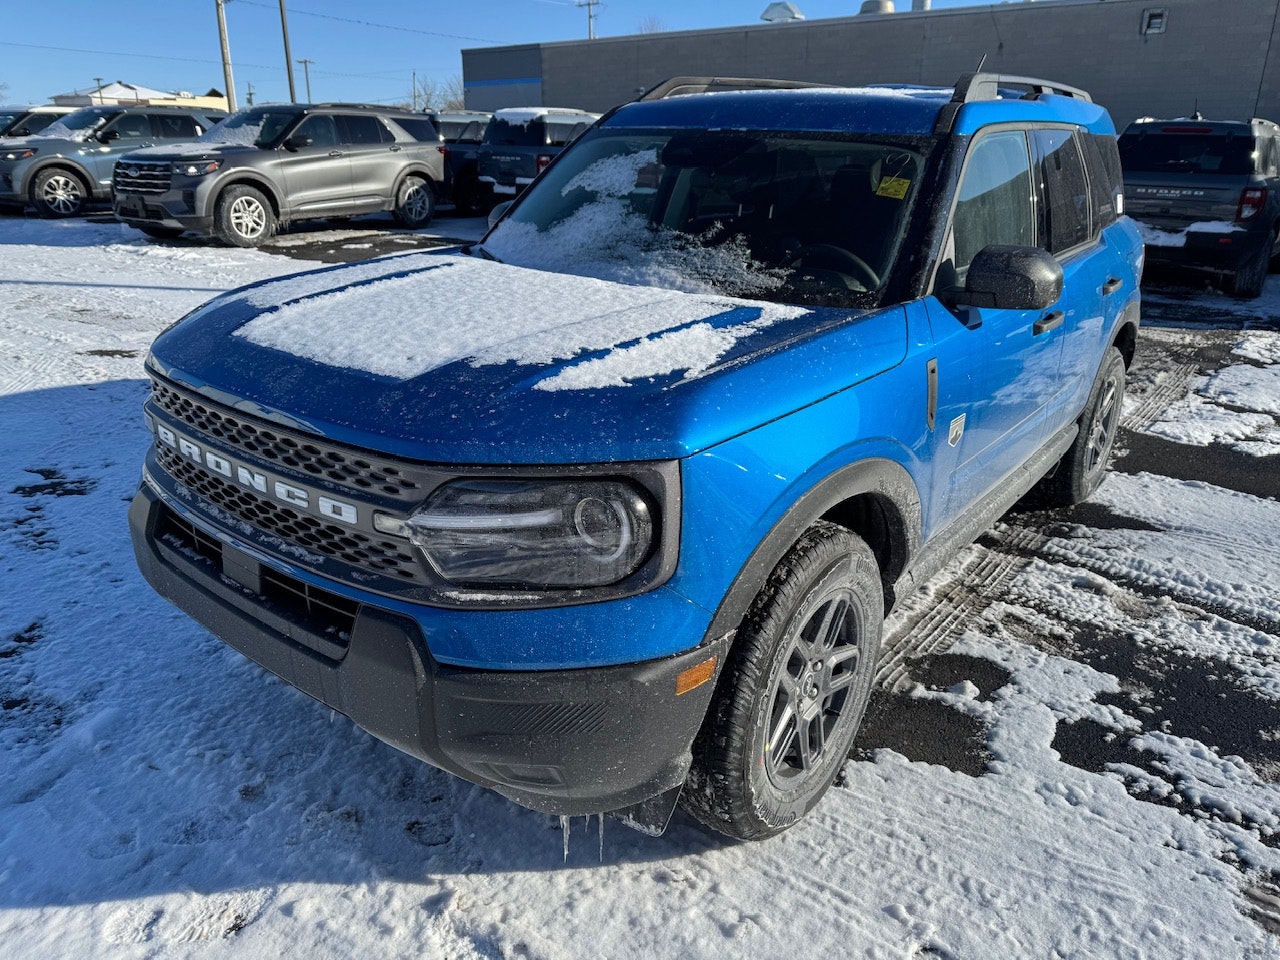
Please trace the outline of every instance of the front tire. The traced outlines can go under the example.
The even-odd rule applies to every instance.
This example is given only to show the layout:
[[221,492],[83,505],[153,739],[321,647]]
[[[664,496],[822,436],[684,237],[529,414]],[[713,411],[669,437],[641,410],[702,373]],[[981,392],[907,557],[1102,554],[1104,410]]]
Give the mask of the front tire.
[[276,219],[270,203],[262,192],[248,185],[238,184],[227,188],[219,197],[215,211],[215,231],[219,239],[228,245],[240,247],[256,247],[272,237],[276,229]]
[[398,190],[394,214],[395,218],[401,225],[411,228],[425,227],[433,218],[435,210],[435,195],[429,182],[421,177],[411,176],[405,179]]
[[1080,421],[1079,432],[1073,444],[1059,463],[1053,475],[1042,480],[1038,490],[1043,507],[1064,507],[1083,502],[1095,492],[1104,477],[1118,431],[1125,386],[1126,369],[1123,357],[1117,348],[1111,346],[1105,355]]
[[60,168],[51,168],[39,172],[33,180],[30,190],[30,199],[39,216],[50,219],[71,217],[81,213],[89,202],[89,189],[76,173]]
[[875,556],[862,540],[837,524],[819,522],[805,532],[774,570],[742,623],[707,718],[693,746],[693,765],[681,799],[684,807],[707,826],[737,839],[763,839],[785,831],[817,804],[845,763],[868,702],[875,672],[884,612],[883,592]]

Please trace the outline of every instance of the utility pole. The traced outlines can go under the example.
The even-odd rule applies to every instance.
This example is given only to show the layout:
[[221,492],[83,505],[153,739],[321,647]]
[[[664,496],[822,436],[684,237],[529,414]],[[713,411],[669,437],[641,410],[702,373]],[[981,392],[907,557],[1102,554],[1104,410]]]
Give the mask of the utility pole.
[[285,60],[288,80],[290,103],[297,102],[291,56],[285,4],[285,0],[280,0],[280,14],[282,29]]
[[247,106],[252,107],[254,104],[254,92],[252,82],[248,82],[247,85],[247,97],[246,95]]
[[94,77],[97,87],[96,93],[97,92],[99,104],[103,104],[102,87],[105,78],[98,77]]
[[300,59],[296,61],[304,66],[304,72],[307,100],[308,103],[312,102],[311,99],[311,93],[309,81],[309,66],[316,61],[308,59]]
[[235,96],[233,74],[226,28],[224,4],[226,0],[215,0],[216,4],[219,35],[224,75],[224,81],[229,111],[234,113],[237,109]]
[[576,0],[576,6],[586,8],[588,12],[588,39],[593,41],[596,37],[594,27],[594,22],[597,15],[595,8],[601,5],[601,0]]

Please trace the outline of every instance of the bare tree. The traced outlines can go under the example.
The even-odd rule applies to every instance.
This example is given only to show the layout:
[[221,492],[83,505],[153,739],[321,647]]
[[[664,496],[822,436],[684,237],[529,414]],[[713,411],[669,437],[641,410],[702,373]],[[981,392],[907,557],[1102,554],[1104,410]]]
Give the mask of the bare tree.
[[439,80],[426,77],[418,77],[416,89],[411,92],[414,109],[431,109],[440,111],[459,110],[464,108],[464,94],[462,77],[456,74],[444,80]]
[[0,82],[0,102],[4,101],[7,96],[7,83]]
[[639,21],[636,33],[643,34],[663,33],[668,31],[666,24],[660,17],[654,16],[648,16]]

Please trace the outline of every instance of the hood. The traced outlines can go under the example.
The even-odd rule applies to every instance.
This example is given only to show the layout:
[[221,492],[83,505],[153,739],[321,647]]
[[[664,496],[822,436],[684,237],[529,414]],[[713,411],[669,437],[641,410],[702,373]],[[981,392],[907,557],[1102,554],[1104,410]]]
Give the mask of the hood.
[[829,308],[814,309],[638,286],[505,265],[455,253],[410,254],[270,280],[218,297],[161,334],[148,360],[152,370],[225,405],[347,444],[422,461],[483,464],[601,462],[675,458],[699,451],[899,364],[906,353],[906,317],[901,307],[871,313]]
[[141,148],[130,152],[125,157],[142,161],[182,159],[210,159],[253,152],[261,152],[261,148],[252,145],[228,142],[190,142]]

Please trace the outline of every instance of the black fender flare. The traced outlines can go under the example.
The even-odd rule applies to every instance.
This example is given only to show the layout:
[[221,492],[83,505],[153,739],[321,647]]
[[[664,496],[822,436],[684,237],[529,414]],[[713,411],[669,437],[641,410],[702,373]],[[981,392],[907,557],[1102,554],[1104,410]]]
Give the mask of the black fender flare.
[[[901,464],[887,458],[871,458],[847,465],[826,476],[797,499],[753,551],[721,601],[706,634],[707,639],[713,639],[735,630],[772,571],[804,531],[816,521],[825,518],[841,523],[840,508],[855,498],[869,495],[880,510],[884,536],[870,544],[880,566],[887,608],[892,605],[894,585],[918,552],[921,532],[921,510],[918,491],[912,478]],[[867,539],[867,531],[847,522],[842,524]]]

